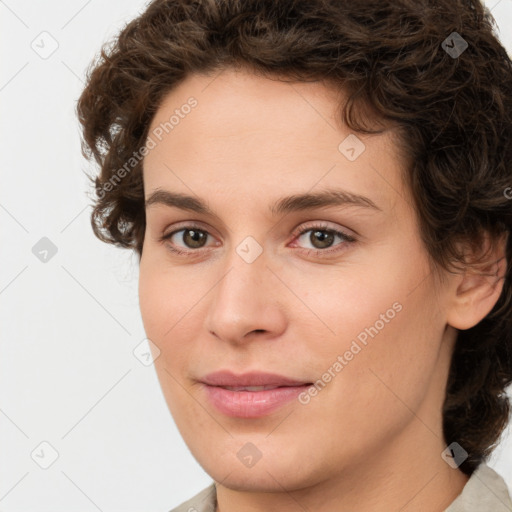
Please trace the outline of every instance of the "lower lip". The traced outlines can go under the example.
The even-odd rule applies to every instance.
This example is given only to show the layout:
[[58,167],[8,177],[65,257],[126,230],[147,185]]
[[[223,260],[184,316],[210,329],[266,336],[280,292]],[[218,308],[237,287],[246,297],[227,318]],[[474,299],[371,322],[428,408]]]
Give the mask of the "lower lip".
[[255,418],[270,414],[296,398],[310,386],[309,384],[298,386],[281,387],[269,390],[255,391],[232,391],[220,387],[203,384],[203,387],[209,400],[219,411],[227,416],[245,418]]

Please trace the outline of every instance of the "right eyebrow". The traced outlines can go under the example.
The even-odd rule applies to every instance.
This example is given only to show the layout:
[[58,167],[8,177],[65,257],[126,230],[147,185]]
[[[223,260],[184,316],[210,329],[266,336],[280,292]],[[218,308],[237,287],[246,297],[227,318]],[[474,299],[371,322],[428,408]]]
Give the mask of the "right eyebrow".
[[202,201],[192,196],[165,190],[157,189],[145,200],[145,207],[147,208],[152,205],[160,204],[171,207],[174,207],[195,212],[201,214],[215,216],[214,212]]

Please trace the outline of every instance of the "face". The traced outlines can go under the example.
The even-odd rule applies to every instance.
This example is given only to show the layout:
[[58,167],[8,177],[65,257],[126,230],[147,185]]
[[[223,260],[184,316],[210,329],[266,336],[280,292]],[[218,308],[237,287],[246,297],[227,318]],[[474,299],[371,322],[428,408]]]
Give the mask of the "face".
[[341,474],[400,463],[415,445],[415,457],[438,457],[445,443],[440,437],[442,404],[451,350],[445,316],[446,297],[431,273],[410,198],[400,177],[402,165],[393,133],[356,137],[333,116],[338,97],[323,83],[285,83],[227,69],[216,78],[193,74],[167,96],[152,121],[144,172],[147,224],[140,267],[139,296],[145,332],[160,352],[154,363],[166,401],[185,442],[202,467],[217,481],[233,489],[274,490],[303,488]]

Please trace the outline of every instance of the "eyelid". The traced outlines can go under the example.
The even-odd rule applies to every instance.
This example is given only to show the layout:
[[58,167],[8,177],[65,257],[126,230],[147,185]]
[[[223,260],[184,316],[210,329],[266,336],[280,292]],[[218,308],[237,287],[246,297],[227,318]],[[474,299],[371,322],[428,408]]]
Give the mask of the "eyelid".
[[199,230],[204,232],[211,236],[216,236],[211,233],[211,231],[214,231],[213,228],[198,221],[189,220],[191,221],[184,221],[177,224],[173,226],[172,230],[164,233],[161,237],[162,239],[171,237],[174,234],[187,228],[191,228]]
[[345,228],[331,225],[326,221],[310,221],[305,223],[301,223],[298,227],[293,230],[292,235],[296,237],[302,235],[306,232],[313,229],[337,232],[341,234],[348,239],[355,239],[355,233]]

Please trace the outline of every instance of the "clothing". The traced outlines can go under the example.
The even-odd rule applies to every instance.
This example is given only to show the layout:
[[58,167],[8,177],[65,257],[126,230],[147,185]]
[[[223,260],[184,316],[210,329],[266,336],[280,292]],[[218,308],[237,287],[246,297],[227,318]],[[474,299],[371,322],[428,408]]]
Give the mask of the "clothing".
[[[472,474],[460,494],[444,512],[512,512],[512,500],[506,484],[503,478],[487,464],[481,463]],[[169,512],[215,512],[216,506],[216,493],[215,482],[191,498]]]
[[173,509],[169,512],[215,512],[217,503],[216,502],[216,492],[215,483],[211,483],[208,487],[204,489],[189,500],[183,503],[176,508]]
[[485,463],[481,463],[473,473],[459,495],[444,512],[512,512],[512,502],[510,493],[504,480],[500,475]]

